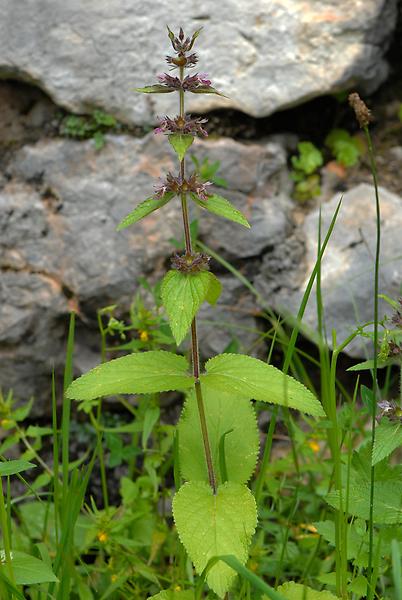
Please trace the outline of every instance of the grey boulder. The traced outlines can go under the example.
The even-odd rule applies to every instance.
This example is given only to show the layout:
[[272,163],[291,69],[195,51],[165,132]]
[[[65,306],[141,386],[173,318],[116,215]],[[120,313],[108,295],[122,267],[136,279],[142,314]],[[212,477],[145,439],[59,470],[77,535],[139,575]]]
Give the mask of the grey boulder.
[[201,4],[186,0],[181,2],[179,15],[167,0],[147,3],[137,0],[68,0],[17,1],[0,0],[0,76],[30,81],[47,92],[57,104],[73,112],[85,113],[100,108],[117,116],[125,123],[154,123],[156,115],[173,114],[178,111],[176,94],[146,95],[135,94],[133,88],[156,82],[155,76],[168,68],[162,57],[171,50],[164,24],[176,29],[182,24],[188,34],[203,25],[205,30],[196,42],[200,57],[198,70],[210,72],[215,86],[228,96],[228,100],[212,95],[188,94],[186,101],[188,111],[203,112],[217,108],[234,108],[256,117],[264,116],[314,97],[359,85],[372,91],[386,78],[388,68],[384,58],[396,20],[396,0],[308,0],[264,0],[252,5],[244,0],[205,1]]
[[[322,262],[321,282],[326,329],[329,342],[331,346],[332,330],[336,330],[337,344],[342,343],[357,327],[373,320],[374,288],[374,262],[376,238],[376,218],[374,188],[367,184],[360,184],[344,194],[340,211]],[[279,311],[286,314],[296,315],[309,278],[316,262],[319,213],[317,208],[307,216],[299,232],[304,248],[301,252],[301,244],[294,246],[299,258],[299,266],[289,268],[287,286],[273,294],[270,276],[272,269],[271,256],[264,257],[261,272],[256,281],[256,286],[265,297],[270,293],[270,303]],[[401,198],[380,187],[381,223],[381,245],[379,291],[396,300],[402,293],[402,207]],[[313,289],[303,320],[303,331],[312,338],[316,338],[317,320],[315,293]],[[351,356],[364,357],[372,353],[372,344],[365,338],[358,336],[348,344],[344,351]],[[325,236],[340,199],[338,195],[322,206],[322,241]],[[392,313],[392,308],[381,299],[379,311],[379,319]],[[373,330],[370,326],[365,331]]]

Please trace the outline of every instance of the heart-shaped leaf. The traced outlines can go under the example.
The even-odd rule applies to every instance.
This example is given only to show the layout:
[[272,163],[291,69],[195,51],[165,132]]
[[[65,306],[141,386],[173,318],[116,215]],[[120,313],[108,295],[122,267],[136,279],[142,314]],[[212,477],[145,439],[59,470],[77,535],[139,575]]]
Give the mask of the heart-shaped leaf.
[[[248,557],[248,548],[257,523],[257,515],[255,501],[250,491],[246,486],[229,482],[219,486],[215,496],[209,485],[203,482],[190,482],[183,485],[176,494],[173,501],[173,513],[176,525],[180,538],[195,566],[197,573],[201,574],[211,558],[223,555],[234,555],[243,565]],[[231,586],[236,576],[235,571],[220,560],[209,571],[206,579],[209,586],[221,599]]]

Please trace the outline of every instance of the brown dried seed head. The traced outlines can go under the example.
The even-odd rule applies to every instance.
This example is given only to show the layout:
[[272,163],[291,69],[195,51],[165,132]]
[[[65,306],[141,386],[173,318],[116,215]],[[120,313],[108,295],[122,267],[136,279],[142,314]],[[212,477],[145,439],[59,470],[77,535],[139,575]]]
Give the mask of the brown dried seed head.
[[357,121],[358,121],[361,128],[366,128],[373,119],[371,112],[366,105],[363,100],[361,100],[360,96],[356,92],[349,95],[349,103],[355,113]]

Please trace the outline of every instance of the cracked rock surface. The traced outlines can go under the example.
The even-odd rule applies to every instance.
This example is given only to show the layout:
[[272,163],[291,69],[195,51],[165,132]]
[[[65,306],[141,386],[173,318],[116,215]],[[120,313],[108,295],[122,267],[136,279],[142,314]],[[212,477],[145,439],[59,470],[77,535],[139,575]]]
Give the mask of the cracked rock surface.
[[[17,398],[33,394],[40,400],[48,399],[51,365],[63,365],[65,338],[69,311],[74,308],[79,314],[77,337],[77,370],[85,370],[99,361],[99,339],[96,329],[96,310],[111,303],[127,308],[136,290],[139,276],[161,277],[168,267],[168,257],[175,251],[169,239],[182,237],[181,213],[178,200],[174,199],[160,211],[153,213],[132,227],[117,233],[116,226],[140,201],[152,195],[155,179],[175,167],[175,157],[164,139],[152,133],[141,139],[125,136],[108,136],[106,146],[98,153],[92,141],[80,142],[62,139],[45,139],[23,146],[11,156],[5,172],[5,181],[0,193],[0,379],[2,387],[13,388]],[[255,227],[242,233],[240,226],[226,224],[224,220],[203,211],[201,239],[215,250],[235,262],[259,254],[273,245],[284,241],[292,229],[292,204],[285,192],[289,187],[285,152],[279,144],[242,144],[229,139],[194,143],[194,152],[200,159],[207,154],[211,160],[220,159],[222,172],[230,183],[229,189],[220,191],[245,213]],[[221,351],[230,341],[234,323],[249,330],[255,329],[255,302],[234,277],[225,276],[227,284],[218,309],[203,310],[202,319],[215,321],[214,325],[206,324],[200,330],[205,355]],[[257,335],[249,332],[239,336],[246,347],[252,345]]]
[[[222,0],[218,3],[183,0],[180,7],[183,28],[189,33],[203,25],[206,29],[196,45],[200,55],[200,70],[211,72],[215,86],[231,99],[225,100],[213,95],[188,94],[187,107],[189,111],[202,112],[217,108],[233,107],[255,117],[264,116],[314,97],[358,86],[372,92],[386,77],[388,70],[384,57],[390,35],[395,26],[397,0],[274,0],[254,3],[251,11],[248,0]],[[164,26],[168,22],[172,28],[172,4],[166,0],[148,3],[137,0],[68,0],[42,0],[39,4],[30,0],[0,0],[0,75],[34,83],[47,92],[57,104],[71,111],[84,113],[100,107],[126,123],[143,124],[154,122],[157,114],[173,114],[178,110],[174,94],[133,96],[133,87],[154,83],[155,75],[168,68],[161,57],[170,50]]]
[[[370,185],[363,183],[344,193],[340,212],[322,262],[321,284],[328,341],[331,346],[332,329],[336,328],[338,345],[342,342],[355,330],[356,326],[371,321],[373,317],[373,300],[374,262],[376,238],[376,222],[374,189]],[[298,233],[303,237],[305,246],[302,264],[295,272],[289,264],[288,277],[293,280],[295,287],[276,288],[276,293],[272,295],[272,254],[264,257],[260,273],[254,284],[263,296],[270,293],[271,305],[280,312],[296,314],[309,278],[315,264],[317,255],[317,238],[319,214],[318,209],[308,214]],[[381,223],[381,250],[379,292],[394,298],[401,296],[402,268],[401,243],[402,221],[402,198],[380,187]],[[303,325],[308,336],[314,337],[317,325],[315,294],[314,288],[305,313]],[[323,240],[340,199],[339,193],[322,206],[322,238]],[[370,340],[358,337],[349,344],[345,351],[351,356],[363,357],[372,352]],[[379,309],[379,319],[391,312],[390,306],[381,299]]]

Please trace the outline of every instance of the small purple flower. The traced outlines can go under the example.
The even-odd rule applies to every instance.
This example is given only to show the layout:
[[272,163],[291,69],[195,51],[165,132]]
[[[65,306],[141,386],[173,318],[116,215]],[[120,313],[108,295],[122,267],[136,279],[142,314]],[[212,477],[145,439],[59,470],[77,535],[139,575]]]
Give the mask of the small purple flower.
[[163,118],[158,118],[160,122],[158,127],[154,131],[154,133],[177,133],[195,135],[199,135],[203,137],[207,137],[208,133],[203,126],[208,120],[205,118],[192,118],[189,114],[184,117],[178,116],[173,119],[167,116]]
[[201,84],[207,86],[211,86],[211,82],[208,78],[208,76],[206,73],[202,73],[198,75],[198,78]]
[[391,340],[388,344],[388,352],[389,352],[388,356],[391,357],[396,357],[401,355],[402,351],[402,347]]
[[395,314],[392,317],[392,322],[396,327],[401,328],[402,328],[402,298],[398,298],[400,299],[398,301],[401,307],[401,309],[400,310],[396,310]]
[[203,73],[204,74],[187,75],[184,79],[182,83],[182,89],[185,91],[192,91],[197,90],[201,88],[206,89],[211,87],[211,81],[207,78],[207,74]]
[[157,76],[159,83],[165,86],[170,90],[181,90],[186,91],[203,90],[207,90],[211,88],[211,81],[207,78],[207,74],[203,74],[187,75],[182,81],[177,77],[164,73]]
[[155,187],[155,192],[154,197],[158,198],[162,198],[166,193],[171,192],[178,194],[181,190],[182,184],[180,176],[178,177],[173,176],[170,172],[168,172],[165,179],[162,183]]
[[378,402],[377,406],[381,411],[376,418],[378,422],[382,417],[388,417],[391,421],[395,421],[402,420],[402,409],[397,405],[395,401],[381,400],[383,401]]
[[173,90],[177,90],[181,89],[182,85],[180,79],[177,77],[170,76],[169,74],[164,73],[159,75],[158,74],[157,78],[160,84],[164,85],[170,89]]
[[209,195],[207,191],[208,186],[213,184],[210,182],[203,182],[199,180],[195,171],[187,180],[186,178],[182,179],[180,175],[176,177],[169,172],[166,176],[166,180],[157,186],[155,186],[154,198],[162,198],[166,193],[171,192],[177,195],[184,193],[191,193],[197,196],[200,200],[205,201],[208,199]]
[[205,201],[207,200],[209,195],[207,191],[208,186],[212,185],[212,183],[208,181],[204,182],[199,180],[196,172],[193,172],[187,182],[188,186],[188,191],[196,195],[200,200]]

